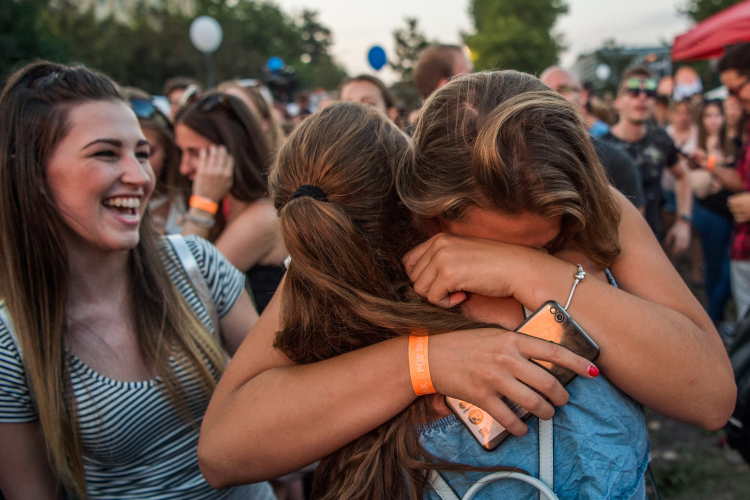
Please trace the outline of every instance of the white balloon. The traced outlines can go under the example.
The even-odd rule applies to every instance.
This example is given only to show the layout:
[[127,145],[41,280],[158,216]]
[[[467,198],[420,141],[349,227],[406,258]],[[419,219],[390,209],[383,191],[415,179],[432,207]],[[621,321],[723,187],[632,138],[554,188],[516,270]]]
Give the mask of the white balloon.
[[602,63],[596,67],[595,72],[597,78],[601,81],[608,80],[611,74],[611,69],[609,65]]
[[190,40],[197,49],[205,53],[212,53],[218,49],[222,42],[223,38],[223,31],[217,20],[209,16],[200,16],[191,23],[189,31]]

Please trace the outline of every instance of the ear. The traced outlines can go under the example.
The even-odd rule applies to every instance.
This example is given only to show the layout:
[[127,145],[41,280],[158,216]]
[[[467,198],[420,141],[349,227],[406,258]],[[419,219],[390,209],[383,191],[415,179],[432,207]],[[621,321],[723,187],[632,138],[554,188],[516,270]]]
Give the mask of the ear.
[[387,109],[387,115],[391,121],[395,122],[398,117],[398,109],[395,107],[391,107]]
[[437,88],[439,89],[440,88],[447,84],[450,80],[449,78],[442,77],[438,82]]

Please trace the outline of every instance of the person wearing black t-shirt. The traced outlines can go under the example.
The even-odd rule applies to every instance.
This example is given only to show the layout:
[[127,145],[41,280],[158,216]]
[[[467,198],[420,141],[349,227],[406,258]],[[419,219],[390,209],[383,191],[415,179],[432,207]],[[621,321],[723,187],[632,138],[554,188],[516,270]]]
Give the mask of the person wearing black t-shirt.
[[[640,174],[636,166],[627,154],[591,135],[591,139],[600,162],[607,173],[611,184],[622,193],[643,213],[645,201]],[[583,89],[578,78],[570,72],[558,66],[552,66],[541,72],[540,81],[557,92],[579,109],[587,123],[584,105],[588,98],[587,91]]]
[[669,168],[674,175],[678,217],[672,227],[667,232],[665,240],[666,246],[676,255],[688,248],[691,240],[692,196],[686,166],[679,156],[678,151],[670,137],[662,130],[649,126],[648,121],[654,110],[656,91],[656,81],[652,79],[652,73],[646,68],[634,68],[625,73],[615,104],[620,116],[619,120],[601,140],[621,148],[633,159],[640,171],[646,201],[645,210],[645,217],[658,239],[662,237],[661,208],[662,203],[661,176],[664,168]]

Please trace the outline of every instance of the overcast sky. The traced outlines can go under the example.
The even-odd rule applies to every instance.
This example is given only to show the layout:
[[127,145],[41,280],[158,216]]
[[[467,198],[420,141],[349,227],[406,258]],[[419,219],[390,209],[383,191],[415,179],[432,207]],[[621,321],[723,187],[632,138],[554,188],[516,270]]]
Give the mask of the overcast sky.
[[[393,30],[404,25],[404,17],[418,17],[421,28],[429,38],[445,43],[461,43],[460,33],[473,30],[468,11],[469,0],[347,0],[275,0],[286,12],[293,14],[307,8],[319,11],[319,20],[332,30],[335,41],[333,52],[335,58],[344,65],[349,74],[372,73],[389,82],[395,78],[387,68],[377,73],[367,64],[366,53],[372,45],[381,45],[390,57],[393,53]],[[613,37],[620,43],[639,46],[660,45],[662,41],[672,41],[675,36],[690,28],[689,20],[677,13],[677,6],[685,4],[687,0],[568,0],[569,14],[560,17],[555,29],[563,34],[568,49],[561,56],[561,63],[567,66],[573,63],[578,55],[598,48],[605,39]]]

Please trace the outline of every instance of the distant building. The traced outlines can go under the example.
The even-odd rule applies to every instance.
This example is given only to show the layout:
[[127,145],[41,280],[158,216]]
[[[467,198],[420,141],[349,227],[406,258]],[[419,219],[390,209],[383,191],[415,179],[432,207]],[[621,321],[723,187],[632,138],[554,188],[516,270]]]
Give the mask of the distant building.
[[[653,71],[656,79],[672,73],[671,56],[671,48],[667,46],[649,47],[618,47],[610,43],[594,53],[580,55],[571,68],[579,77],[582,82],[599,82],[601,87],[615,85],[620,81],[622,71],[630,67],[638,65],[645,65]],[[596,69],[601,63],[609,64],[611,72],[609,79],[605,82],[600,82],[596,75]]]
[[95,17],[101,19],[111,16],[121,22],[128,22],[132,14],[137,7],[144,5],[159,10],[165,9],[173,13],[181,12],[186,15],[190,15],[195,11],[196,5],[196,0],[75,0],[74,2],[83,11],[93,10]]

